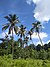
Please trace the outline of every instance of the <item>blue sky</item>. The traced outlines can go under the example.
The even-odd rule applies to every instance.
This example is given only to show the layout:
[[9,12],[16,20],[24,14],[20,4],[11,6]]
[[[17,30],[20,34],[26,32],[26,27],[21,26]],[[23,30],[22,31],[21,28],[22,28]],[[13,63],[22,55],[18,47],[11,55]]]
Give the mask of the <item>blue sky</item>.
[[[41,39],[43,40],[43,43],[47,43],[48,41],[50,41],[50,29],[49,28],[50,28],[50,12],[49,12],[50,10],[49,10],[48,4],[46,5],[47,2],[47,0],[42,1],[42,0],[0,0],[0,37],[4,37],[4,32],[3,33],[1,29],[2,29],[2,25],[5,24],[7,21],[6,19],[4,19],[4,16],[8,15],[8,14],[16,14],[19,18],[21,22],[21,24],[25,25],[27,28],[29,30],[32,27],[32,24],[33,22],[37,21],[37,20],[41,22],[43,26],[43,29],[42,32],[40,32]],[[35,44],[39,43],[38,36],[34,34],[32,36],[33,41]],[[50,4],[50,1],[48,0],[48,2]],[[41,5],[41,6],[38,6]],[[47,10],[48,10],[48,13]],[[40,4],[38,5],[38,4]],[[44,8],[46,8],[44,9]],[[43,16],[43,15],[45,15]],[[46,6],[46,7],[45,7]],[[48,7],[48,8],[47,7]]]

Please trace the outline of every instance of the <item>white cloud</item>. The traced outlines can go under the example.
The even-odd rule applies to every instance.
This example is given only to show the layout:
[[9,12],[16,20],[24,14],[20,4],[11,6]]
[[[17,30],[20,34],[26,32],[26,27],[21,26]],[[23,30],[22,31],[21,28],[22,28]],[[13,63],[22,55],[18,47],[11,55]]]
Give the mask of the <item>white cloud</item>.
[[5,33],[4,32],[0,34],[0,38],[4,37],[3,38],[5,37]]
[[[40,44],[42,46],[41,42],[40,41],[36,43],[36,45]],[[43,46],[45,44],[44,40],[43,42],[42,40]]]
[[50,41],[49,39],[46,43],[48,44]]
[[45,28],[42,24],[42,29],[46,29]]
[[0,35],[0,38],[5,38],[6,34],[8,35],[8,34],[7,30],[6,32],[2,32]]
[[[5,38],[6,34],[8,35],[8,30],[4,32],[3,31],[0,35],[0,38]],[[13,31],[14,35],[15,35],[14,29]],[[9,36],[13,35],[12,34],[12,31],[11,34]]]
[[[42,41],[44,46],[45,43],[46,44],[48,44],[50,41],[49,39],[47,42]],[[36,45],[41,44],[40,40],[39,42],[36,43]]]
[[[40,33],[39,34],[42,40],[43,39],[45,38],[48,37],[47,33],[42,32]],[[31,37],[35,39],[39,39],[38,35],[34,32],[32,36]]]
[[49,21],[50,19],[50,0],[26,0],[30,3],[27,4],[31,3],[29,4],[33,3],[37,4],[36,5],[34,12],[34,16],[36,20],[43,22],[45,21]]
[[36,4],[37,3],[41,0],[26,0],[27,4],[31,5],[32,2]]
[[27,4],[29,4],[29,6],[32,2],[32,0],[26,0]]
[[37,4],[36,2],[36,6],[34,12],[35,14],[34,15],[35,19],[41,21],[41,22],[45,21],[49,21],[50,17],[50,0],[42,0],[44,1],[40,0]]
[[31,1],[35,3],[35,4],[41,1],[39,0],[33,0]]

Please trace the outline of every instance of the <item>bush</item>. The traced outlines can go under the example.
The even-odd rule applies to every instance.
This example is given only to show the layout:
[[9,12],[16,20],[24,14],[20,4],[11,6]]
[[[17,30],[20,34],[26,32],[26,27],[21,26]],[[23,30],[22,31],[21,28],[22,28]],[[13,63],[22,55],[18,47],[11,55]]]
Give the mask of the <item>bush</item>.
[[[7,55],[5,55],[1,57],[0,55],[0,67],[50,67],[50,61],[46,60],[35,60],[27,58],[26,60],[24,59],[14,59],[14,61],[11,57],[11,55],[7,56],[9,55],[6,56]],[[9,56],[10,56],[10,57],[9,58]]]

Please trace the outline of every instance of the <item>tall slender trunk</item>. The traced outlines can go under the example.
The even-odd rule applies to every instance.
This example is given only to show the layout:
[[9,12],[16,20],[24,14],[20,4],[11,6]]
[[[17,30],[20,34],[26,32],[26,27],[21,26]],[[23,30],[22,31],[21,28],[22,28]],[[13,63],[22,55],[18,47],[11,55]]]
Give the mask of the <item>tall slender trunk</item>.
[[31,38],[32,43],[33,45],[33,40]]
[[12,59],[14,55],[13,56],[14,52],[14,47],[13,36],[13,28],[12,31]]
[[[32,43],[33,44],[34,44],[33,41],[33,40],[30,35],[30,39]],[[32,45],[31,47],[32,50]]]
[[30,39],[33,45],[33,41],[30,34]]
[[39,34],[38,32],[38,36],[40,41],[42,45],[43,48],[43,44]]

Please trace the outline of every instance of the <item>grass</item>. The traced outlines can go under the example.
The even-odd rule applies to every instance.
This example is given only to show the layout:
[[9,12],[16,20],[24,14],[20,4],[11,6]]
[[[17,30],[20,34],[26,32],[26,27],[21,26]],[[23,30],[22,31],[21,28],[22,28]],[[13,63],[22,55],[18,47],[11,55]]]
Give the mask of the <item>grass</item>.
[[7,55],[3,56],[0,56],[0,67],[50,67],[50,61],[48,60],[39,60],[31,59],[27,58],[26,60],[24,59],[13,59],[12,60],[11,55],[5,56]]

